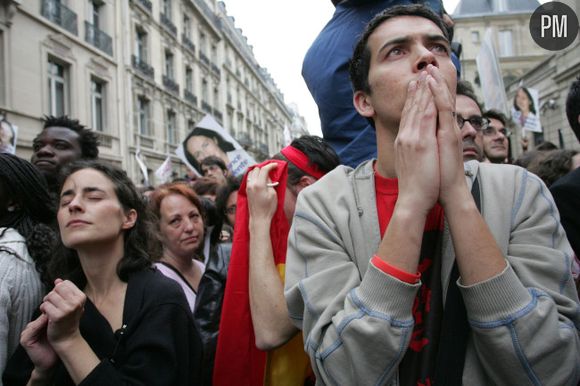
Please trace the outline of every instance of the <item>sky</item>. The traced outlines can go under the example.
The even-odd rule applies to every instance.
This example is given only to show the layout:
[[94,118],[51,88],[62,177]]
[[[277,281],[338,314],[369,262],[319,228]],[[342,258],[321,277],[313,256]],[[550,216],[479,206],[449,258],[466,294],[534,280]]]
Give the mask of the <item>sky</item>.
[[[320,124],[317,107],[308,90],[301,75],[302,62],[306,52],[320,31],[332,16],[334,9],[331,0],[296,0],[290,1],[270,0],[222,0],[225,4],[228,15],[234,17],[236,26],[242,30],[253,50],[254,55],[261,66],[267,69],[283,94],[286,104],[295,103],[298,107],[299,114],[305,118],[308,130],[312,134],[321,135]],[[451,14],[454,10],[459,0],[444,0],[445,9]]]

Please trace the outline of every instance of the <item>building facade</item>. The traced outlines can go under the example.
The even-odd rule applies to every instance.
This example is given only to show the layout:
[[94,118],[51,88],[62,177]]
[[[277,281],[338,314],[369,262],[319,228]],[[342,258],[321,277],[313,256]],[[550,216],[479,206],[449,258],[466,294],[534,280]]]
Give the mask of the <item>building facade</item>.
[[486,31],[491,30],[493,44],[499,59],[503,77],[504,85],[509,85],[543,60],[551,53],[536,45],[529,32],[529,21],[533,11],[541,4],[536,0],[493,0],[489,1],[471,0],[460,0],[452,16],[455,24],[454,40],[462,44],[462,53],[460,58],[462,67],[462,78],[472,83],[480,96],[481,94],[481,84],[477,70],[476,59],[481,47]]
[[[291,125],[297,113],[285,104],[283,96],[268,72],[258,64],[253,55],[251,47],[226,11],[224,4],[213,0],[28,0],[0,0],[0,110],[6,111],[9,120],[19,128],[17,153],[24,158],[30,158],[32,141],[42,127],[41,116],[67,114],[95,130],[101,140],[100,157],[119,163],[138,184],[144,179],[134,156],[138,150],[147,167],[151,182],[155,180],[152,174],[175,149],[197,122],[208,112],[259,161],[281,149],[284,139],[284,128]],[[179,177],[188,172],[179,160],[173,156],[173,170]]]
[[[471,82],[481,98],[482,92],[475,59],[481,47],[483,37],[487,29],[491,30],[493,43],[499,59],[509,110],[519,85],[538,90],[540,119],[543,133],[527,133],[531,148],[543,141],[550,141],[562,148],[580,149],[579,144],[568,124],[565,112],[565,102],[569,88],[574,79],[580,75],[580,44],[578,39],[567,49],[555,53],[539,47],[533,40],[529,30],[529,21],[532,14],[540,4],[537,0],[494,0],[483,2],[476,0],[461,0],[453,14],[455,25],[455,40],[462,44],[461,62],[462,66],[462,78]],[[514,127],[514,133],[510,139],[511,155],[516,158],[523,153],[520,143],[522,132],[518,127]],[[564,0],[577,14],[579,10],[577,0]]]

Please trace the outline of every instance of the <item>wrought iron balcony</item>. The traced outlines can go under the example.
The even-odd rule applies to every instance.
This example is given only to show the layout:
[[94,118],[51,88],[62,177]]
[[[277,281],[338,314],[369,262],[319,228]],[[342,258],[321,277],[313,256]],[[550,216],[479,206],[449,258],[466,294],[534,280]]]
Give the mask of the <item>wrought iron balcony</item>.
[[203,63],[209,67],[210,66],[210,62],[208,57],[202,52],[200,50],[199,55],[200,59],[202,63]]
[[151,1],[147,0],[138,0],[136,1],[140,4],[150,13],[152,12],[152,5]]
[[182,34],[182,42],[185,47],[193,54],[195,55],[196,51],[196,48],[194,43],[184,34]]
[[219,76],[221,76],[221,72],[220,68],[216,65],[212,63],[211,66],[212,71],[213,71]]
[[112,38],[107,34],[101,30],[97,28],[92,24],[86,21],[85,22],[85,39],[88,43],[92,45],[111,56],[112,56]]
[[197,97],[190,91],[186,89],[184,89],[184,98],[189,102],[196,106],[197,106]]
[[77,17],[76,13],[72,11],[68,8],[60,3],[60,1],[54,0],[42,0],[41,11],[42,16],[53,22],[73,34],[78,36],[78,28]]
[[144,61],[138,58],[134,55],[132,55],[132,62],[133,68],[134,68],[139,71],[144,75],[152,79],[154,79],[154,68]]
[[160,16],[160,20],[162,25],[170,32],[176,37],[177,37],[177,28],[173,23],[169,17],[163,13],[161,13]]
[[174,93],[179,94],[179,85],[171,78],[166,75],[163,75],[162,81],[165,88]]
[[212,112],[212,108],[207,102],[203,101],[201,102],[202,106],[202,110],[207,113],[211,114]]

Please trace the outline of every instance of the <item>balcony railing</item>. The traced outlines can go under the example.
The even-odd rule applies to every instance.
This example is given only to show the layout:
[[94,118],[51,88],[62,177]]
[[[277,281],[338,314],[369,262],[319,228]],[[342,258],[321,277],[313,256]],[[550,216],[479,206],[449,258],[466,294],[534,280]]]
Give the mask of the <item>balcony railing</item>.
[[212,71],[213,71],[219,76],[221,76],[221,72],[220,68],[216,65],[212,63],[211,66]]
[[140,4],[150,13],[152,12],[152,5],[151,1],[147,0],[138,0],[136,1]]
[[203,63],[209,67],[210,66],[210,62],[208,57],[202,52],[200,50],[199,55],[200,59],[202,63]]
[[112,148],[113,140],[115,137],[107,133],[100,131],[96,130],[94,131],[93,131],[97,137],[99,141],[99,145],[105,147]]
[[197,97],[190,91],[186,89],[184,89],[184,98],[189,102],[196,106],[197,106]]
[[212,112],[212,108],[207,102],[203,101],[201,102],[202,106],[202,110],[207,113],[211,114]]
[[78,28],[77,17],[76,13],[72,11],[68,8],[60,3],[60,1],[52,0],[42,0],[41,10],[41,14],[46,18],[51,21],[75,35],[78,35]]
[[179,94],[179,85],[171,78],[166,75],[163,75],[163,79],[162,79],[164,87],[170,91],[174,93]]
[[92,45],[111,56],[112,56],[112,39],[109,35],[97,28],[92,24],[86,21],[85,22],[85,39],[88,43]]
[[176,37],[177,37],[177,28],[173,23],[169,17],[163,13],[161,13],[160,16],[160,20],[162,25],[168,30]]
[[196,51],[196,48],[193,42],[184,34],[182,34],[182,42],[185,47],[193,54],[195,55]]
[[139,71],[144,75],[152,79],[154,79],[154,68],[144,61],[138,58],[134,55],[132,55],[132,64],[135,69]]

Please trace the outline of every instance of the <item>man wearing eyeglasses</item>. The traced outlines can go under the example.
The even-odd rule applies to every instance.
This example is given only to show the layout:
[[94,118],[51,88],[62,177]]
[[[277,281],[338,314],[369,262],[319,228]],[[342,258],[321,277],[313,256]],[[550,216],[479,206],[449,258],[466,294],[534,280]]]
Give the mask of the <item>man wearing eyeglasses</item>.
[[485,155],[490,162],[499,164],[506,163],[508,156],[509,143],[507,138],[512,134],[506,127],[508,119],[504,114],[497,110],[492,109],[485,112],[483,116],[489,120],[488,127],[482,130],[483,149]]
[[458,80],[456,91],[456,109],[455,116],[459,127],[461,131],[461,135],[463,143],[463,158],[464,162],[474,160],[483,161],[484,157],[482,137],[482,130],[487,128],[489,121],[482,116],[482,109],[470,83],[466,81]]

